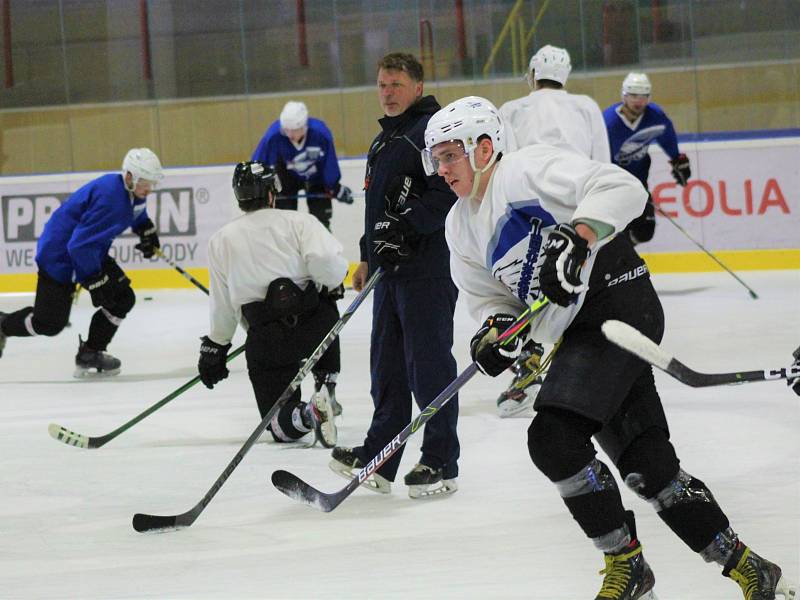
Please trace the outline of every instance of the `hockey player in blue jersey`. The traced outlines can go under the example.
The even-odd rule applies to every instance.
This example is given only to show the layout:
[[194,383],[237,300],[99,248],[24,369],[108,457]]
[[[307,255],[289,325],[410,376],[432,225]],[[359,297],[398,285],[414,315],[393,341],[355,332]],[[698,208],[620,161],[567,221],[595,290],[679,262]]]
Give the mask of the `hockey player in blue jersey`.
[[[609,139],[612,162],[622,167],[638,178],[649,192],[648,178],[651,161],[648,151],[651,142],[657,142],[669,157],[673,176],[679,185],[685,186],[691,175],[690,165],[687,156],[679,151],[676,134],[672,122],[660,106],[650,101],[652,86],[646,74],[632,72],[627,75],[622,84],[622,101],[609,106],[603,113]],[[635,245],[651,240],[655,230],[655,208],[650,197],[641,216],[631,222],[625,230]]]
[[162,167],[157,156],[148,148],[134,148],[127,153],[122,163],[122,172],[103,175],[89,182],[77,190],[51,215],[38,241],[36,260],[39,270],[34,304],[9,314],[0,313],[0,357],[7,337],[54,336],[61,332],[68,322],[76,282],[90,293],[92,304],[98,309],[92,317],[87,340],[79,339],[75,376],[80,377],[90,374],[116,375],[120,372],[121,361],[105,352],[118,327],[134,305],[135,297],[128,278],[108,252],[114,239],[130,227],[141,239],[135,247],[148,259],[160,245],[156,229],[146,211],[146,197],[163,177]]
[[309,117],[306,105],[302,102],[288,101],[284,107],[278,120],[272,123],[254,151],[251,159],[275,167],[278,171],[284,189],[276,202],[276,208],[297,210],[297,195],[300,190],[305,190],[309,211],[329,230],[332,213],[332,197],[348,205],[353,202],[352,190],[340,183],[341,175],[332,134],[324,122],[318,119]]

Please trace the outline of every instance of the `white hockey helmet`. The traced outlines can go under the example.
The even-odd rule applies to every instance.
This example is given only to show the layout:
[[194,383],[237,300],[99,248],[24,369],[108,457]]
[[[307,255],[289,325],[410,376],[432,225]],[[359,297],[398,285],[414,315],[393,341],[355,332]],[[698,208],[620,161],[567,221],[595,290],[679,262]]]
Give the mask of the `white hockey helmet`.
[[622,95],[632,94],[641,95],[650,95],[652,87],[649,79],[645,73],[630,72],[625,78],[622,84]]
[[308,122],[308,110],[305,103],[297,101],[288,101],[285,105],[280,114],[280,125],[283,130],[291,130],[300,129],[306,127]]
[[468,157],[473,170],[478,171],[473,157],[480,137],[488,136],[493,143],[494,153],[488,164],[480,172],[486,171],[506,148],[506,136],[504,123],[496,107],[487,99],[475,96],[469,96],[457,100],[447,105],[432,116],[427,125],[424,136],[426,147],[422,152],[423,165],[427,174],[432,175],[438,171],[438,161],[433,157],[432,150],[437,144],[450,141],[460,141]]
[[571,71],[571,66],[570,55],[566,49],[557,47],[550,45],[546,45],[541,48],[531,57],[527,76],[529,84],[533,88],[533,83],[530,76],[536,81],[543,79],[555,81],[563,85],[565,84]]
[[132,184],[131,191],[135,188],[140,179],[146,180],[153,183],[153,188],[164,177],[161,163],[156,154],[148,148],[133,148],[128,151],[123,160],[121,171],[124,179],[127,172],[132,175]]

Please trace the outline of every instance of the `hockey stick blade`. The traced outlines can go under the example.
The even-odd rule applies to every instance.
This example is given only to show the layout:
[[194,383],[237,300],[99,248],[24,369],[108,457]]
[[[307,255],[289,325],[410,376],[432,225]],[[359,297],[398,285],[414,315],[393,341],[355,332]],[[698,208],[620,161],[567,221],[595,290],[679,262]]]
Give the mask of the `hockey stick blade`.
[[725,373],[701,373],[691,369],[663,350],[660,346],[626,323],[614,320],[608,320],[602,324],[602,332],[611,342],[658,368],[685,384],[692,387],[705,387],[800,377],[800,366],[795,365],[783,368]]
[[306,483],[293,474],[284,470],[276,470],[271,477],[271,481],[276,488],[287,496],[292,499],[306,504],[323,512],[330,512],[337,507],[348,494],[340,492],[329,494],[323,492]]
[[[288,497],[325,512],[331,512],[340,504],[374,473],[418,431],[430,419],[479,371],[477,363],[473,362],[467,367],[446,387],[406,426],[341,489],[332,493],[322,492],[290,473],[282,470],[273,472],[271,479],[274,486]],[[543,298],[532,305],[508,328],[500,336],[497,341],[502,344],[515,339],[525,330],[532,319],[542,311],[549,302]]]
[[48,427],[48,432],[51,437],[56,440],[71,446],[87,449],[100,447],[108,441],[105,436],[94,438],[74,432],[52,422]]
[[133,527],[137,532],[164,531],[175,530],[190,526],[197,517],[194,510],[179,515],[167,516],[151,515],[139,513],[135,514],[132,520]]

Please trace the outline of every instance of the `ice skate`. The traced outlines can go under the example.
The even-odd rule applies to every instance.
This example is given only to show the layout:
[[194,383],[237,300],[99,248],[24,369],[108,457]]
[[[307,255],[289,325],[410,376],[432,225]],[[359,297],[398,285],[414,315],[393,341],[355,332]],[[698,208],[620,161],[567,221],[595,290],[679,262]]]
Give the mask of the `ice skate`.
[[333,408],[333,417],[339,417],[342,413],[342,407],[337,401],[335,391],[338,373],[329,372],[319,373],[313,373],[315,384],[315,393],[319,392],[323,386],[327,389],[328,394],[330,397]]
[[326,386],[322,386],[321,389],[314,394],[311,401],[307,406],[311,407],[313,414],[313,427],[316,440],[325,448],[331,448],[335,447],[338,436],[337,428],[334,422],[334,408]]
[[113,376],[119,374],[121,365],[121,361],[115,357],[105,352],[92,349],[79,337],[79,349],[75,359],[76,367],[74,374],[74,378],[85,378],[104,377]]
[[653,590],[655,578],[653,573],[643,556],[641,546],[637,540],[633,540],[630,545],[621,552],[616,554],[605,554],[606,567],[599,573],[605,575],[601,589],[595,600],[657,600]]
[[2,357],[3,353],[6,343],[6,336],[2,330],[2,323],[5,319],[8,313],[0,312],[0,357]]
[[534,343],[527,344],[520,357],[515,363],[512,368],[515,374],[510,386],[498,397],[497,404],[498,413],[501,418],[505,418],[517,416],[528,416],[529,410],[533,405],[543,380],[540,374],[542,369],[541,364],[542,355],[544,350],[541,345]]
[[[351,448],[343,447],[334,447],[331,460],[329,466],[334,472],[348,479],[352,479],[356,477],[359,471],[366,466],[353,452]],[[363,481],[360,485],[372,491],[379,493],[387,494],[391,492],[391,482],[386,479],[377,473],[373,473],[370,477]]]
[[444,479],[442,469],[435,469],[423,464],[419,463],[404,477],[404,482],[409,488],[409,497],[413,499],[418,499],[449,495],[457,491],[458,487],[456,479]]
[[785,579],[779,566],[770,562],[751,551],[745,544],[739,542],[731,557],[723,570],[722,574],[738,583],[742,591],[745,600],[778,600],[778,594],[784,600],[795,600],[797,588]]

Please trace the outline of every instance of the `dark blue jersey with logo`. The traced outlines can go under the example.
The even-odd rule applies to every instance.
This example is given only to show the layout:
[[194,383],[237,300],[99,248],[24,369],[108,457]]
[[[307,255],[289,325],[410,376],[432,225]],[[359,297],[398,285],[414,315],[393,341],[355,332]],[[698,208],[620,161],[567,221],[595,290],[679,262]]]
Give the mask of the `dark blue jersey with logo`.
[[135,197],[125,189],[122,174],[107,174],[90,181],[73,193],[50,217],[38,241],[36,259],[38,266],[54,279],[63,283],[74,281],[81,282],[100,273],[105,259],[114,239],[130,227],[136,228],[144,224],[148,217],[146,211],[146,200]]
[[675,159],[679,153],[677,138],[674,126],[661,107],[650,101],[641,117],[632,124],[620,114],[621,101],[604,109],[603,115],[608,133],[612,162],[622,167],[635,176],[648,188],[648,178],[651,161],[648,151],[649,145],[654,142],[658,143],[671,160]]
[[295,177],[304,183],[321,185],[332,190],[340,180],[341,174],[334,146],[333,135],[323,121],[309,117],[307,134],[300,149],[296,148],[286,135],[282,134],[279,119],[272,123],[254,151],[251,160],[275,166],[281,162],[285,164],[290,175]]

